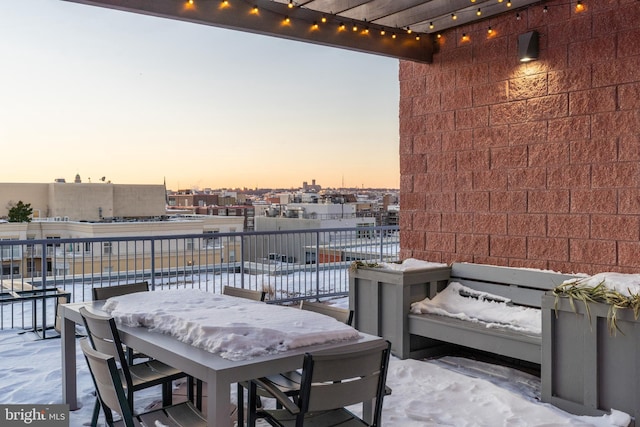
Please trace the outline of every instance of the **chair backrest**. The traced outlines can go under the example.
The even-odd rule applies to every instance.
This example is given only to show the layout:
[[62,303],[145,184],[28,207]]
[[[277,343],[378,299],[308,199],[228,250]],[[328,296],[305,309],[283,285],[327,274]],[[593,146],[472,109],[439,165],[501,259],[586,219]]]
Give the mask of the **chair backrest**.
[[94,349],[87,338],[81,338],[80,345],[85,357],[95,385],[99,400],[109,421],[112,423],[111,410],[117,412],[121,417],[126,427],[134,427],[134,423],[132,411],[128,403],[127,398],[120,377],[117,365],[116,360],[113,356],[100,352]]
[[55,311],[54,330],[60,334],[62,333],[62,318],[60,313],[59,304],[66,304],[70,302],[68,295],[64,294],[59,296],[56,298]]
[[223,290],[223,294],[225,295],[238,297],[258,301],[265,301],[266,292],[262,291],[253,290],[233,287],[229,286],[224,286]]
[[149,291],[149,287],[148,282],[145,281],[143,282],[112,286],[100,287],[96,287],[92,288],[92,294],[93,300],[105,300],[111,297],[133,293],[147,291]]
[[311,311],[319,313],[335,318],[335,319],[348,325],[352,324],[354,312],[351,310],[326,304],[314,302],[303,300],[300,305],[300,309],[305,310]]
[[97,351],[115,358],[122,369],[127,385],[127,390],[132,390],[132,379],[129,371],[127,361],[125,357],[124,350],[115,322],[114,318],[99,315],[88,311],[84,306],[78,310],[82,317],[92,347]]
[[301,425],[305,413],[310,412],[336,409],[375,399],[374,416],[372,426],[379,425],[382,403],[385,392],[385,385],[390,352],[390,345],[388,341],[378,340],[370,343],[362,349],[357,351],[336,350],[318,352],[314,354],[306,354],[304,359],[300,391],[299,404],[301,412],[298,416],[298,421],[297,425]]

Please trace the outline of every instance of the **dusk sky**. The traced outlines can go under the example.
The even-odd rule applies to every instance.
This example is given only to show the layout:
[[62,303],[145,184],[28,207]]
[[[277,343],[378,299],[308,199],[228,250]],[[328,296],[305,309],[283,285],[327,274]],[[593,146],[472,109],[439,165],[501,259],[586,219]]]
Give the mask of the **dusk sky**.
[[333,48],[135,14],[57,0],[0,1],[0,143],[3,161],[0,170],[0,182],[50,182],[59,177],[71,182],[78,173],[84,182],[97,182],[102,177],[119,184],[162,184],[166,176],[167,188],[279,187],[292,188],[315,179],[322,187],[380,187],[395,188],[399,187],[398,124],[398,60]]

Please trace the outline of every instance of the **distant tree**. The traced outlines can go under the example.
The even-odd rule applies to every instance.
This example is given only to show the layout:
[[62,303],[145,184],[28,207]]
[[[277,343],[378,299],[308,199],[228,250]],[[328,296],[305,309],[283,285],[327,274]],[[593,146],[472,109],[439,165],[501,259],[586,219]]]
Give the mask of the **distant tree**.
[[14,206],[9,209],[8,218],[9,222],[31,222],[31,217],[33,210],[30,203],[25,204],[21,201],[17,201],[19,202]]

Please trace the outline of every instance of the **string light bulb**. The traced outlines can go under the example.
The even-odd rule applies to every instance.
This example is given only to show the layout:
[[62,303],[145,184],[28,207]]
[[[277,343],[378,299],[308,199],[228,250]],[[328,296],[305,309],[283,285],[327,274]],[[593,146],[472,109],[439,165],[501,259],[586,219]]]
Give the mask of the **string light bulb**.
[[289,24],[291,21],[289,17],[290,16],[285,16],[283,21],[285,24]]
[[457,20],[457,16],[454,12],[454,14],[451,14],[452,21],[453,20]]
[[469,40],[469,36],[465,33],[463,33],[462,36],[462,41],[467,41]]
[[383,29],[380,30],[380,35],[384,36],[386,33],[387,32]]
[[346,29],[346,25],[344,23],[340,23],[339,28],[340,31],[344,31]]
[[512,5],[511,1],[507,1],[506,5],[507,7],[511,7]]
[[434,26],[433,22],[430,22],[429,24],[429,28],[432,29],[434,28]]
[[580,12],[584,10],[584,5],[583,5],[581,0],[578,0],[575,8],[576,12]]
[[516,16],[516,20],[519,20],[517,21],[521,20],[521,16],[520,13],[517,13]]
[[326,16],[322,16],[321,21],[322,23],[326,23],[327,21],[327,20]]
[[442,36],[439,32],[436,36],[439,40]]
[[391,39],[395,39],[397,37],[395,33],[393,33],[391,37],[393,38]]
[[319,26],[317,22],[314,22],[312,26],[313,31],[314,30],[316,30],[320,27]]
[[546,6],[544,6],[543,11],[543,13],[547,13],[548,11],[548,7]]
[[358,29],[357,25],[354,23],[352,29],[352,31],[356,32]]
[[481,16],[482,14],[481,8],[478,8],[477,12],[476,13],[477,16]]
[[194,3],[194,0],[188,0],[188,4],[191,5],[195,4]]
[[413,31],[409,28],[411,27],[407,27],[407,34],[411,34],[412,32]]
[[257,6],[253,6],[252,11],[253,14],[258,14],[259,12],[259,8]]
[[422,38],[418,35],[416,35],[415,39],[418,41]]
[[288,8],[291,9],[295,6],[294,5],[293,0],[290,0],[288,4]]
[[229,5],[229,1],[227,0],[221,0],[221,7],[228,7]]
[[493,34],[493,30],[491,26],[489,26],[487,32],[489,35]]

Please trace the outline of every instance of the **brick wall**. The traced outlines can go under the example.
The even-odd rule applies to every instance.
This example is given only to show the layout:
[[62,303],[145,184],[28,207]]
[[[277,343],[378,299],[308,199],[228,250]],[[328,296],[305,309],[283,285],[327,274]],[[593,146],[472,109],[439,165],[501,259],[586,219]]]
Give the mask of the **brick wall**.
[[[497,17],[443,32],[432,65],[401,61],[400,67],[401,258],[411,257],[442,262],[462,261],[590,273],[602,271],[640,272],[640,0],[585,0],[583,12],[576,12],[574,3],[563,0],[544,2]],[[533,30],[540,32],[540,60],[524,64],[517,61],[517,35]],[[461,40],[464,32],[470,40]]]

